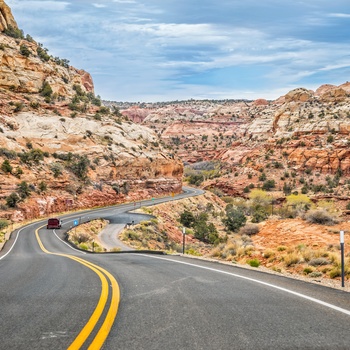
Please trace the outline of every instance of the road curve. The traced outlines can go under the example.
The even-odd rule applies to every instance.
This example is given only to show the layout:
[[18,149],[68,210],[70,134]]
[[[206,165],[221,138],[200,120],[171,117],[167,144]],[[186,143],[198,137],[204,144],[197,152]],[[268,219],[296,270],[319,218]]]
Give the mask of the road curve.
[[[92,330],[85,333],[85,338],[81,348],[101,348],[102,344],[93,343],[105,323],[112,323],[103,344],[103,349],[307,349],[350,349],[350,333],[348,327],[350,316],[350,300],[349,293],[258,271],[176,256],[159,256],[140,254],[88,254],[74,250],[64,242],[51,230],[41,229],[34,233],[43,224],[39,222],[23,228],[11,250],[9,244],[0,256],[0,349],[55,349],[80,348],[73,343],[88,325]],[[98,217],[114,217],[135,207],[133,203],[69,215],[63,218],[64,228],[69,228],[77,218],[82,221]],[[111,309],[115,309],[117,301],[114,297],[113,279],[117,280],[120,290],[120,300],[118,312],[114,322],[107,316]],[[168,198],[142,201],[142,205],[153,205]],[[93,327],[90,322],[100,306],[102,310]],[[184,196],[193,194],[189,188]],[[90,266],[101,272],[102,276],[95,272]],[[174,200],[180,197],[176,196],[168,199]]]

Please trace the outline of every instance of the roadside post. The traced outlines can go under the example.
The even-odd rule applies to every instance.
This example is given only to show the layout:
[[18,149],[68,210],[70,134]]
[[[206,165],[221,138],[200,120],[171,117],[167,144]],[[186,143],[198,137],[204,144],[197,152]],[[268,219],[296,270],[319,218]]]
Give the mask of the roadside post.
[[341,257],[341,286],[344,287],[345,287],[344,274],[345,276],[344,261],[344,231],[340,231],[340,239]]
[[183,227],[183,244],[182,253],[185,254],[185,239],[186,229],[187,228]]
[[74,220],[74,221],[75,235],[76,233],[76,227],[77,227],[79,223],[78,220]]

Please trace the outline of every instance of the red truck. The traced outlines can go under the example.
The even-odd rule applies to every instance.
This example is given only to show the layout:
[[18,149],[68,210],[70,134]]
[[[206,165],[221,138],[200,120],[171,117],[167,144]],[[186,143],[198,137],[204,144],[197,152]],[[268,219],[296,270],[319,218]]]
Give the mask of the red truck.
[[60,229],[62,224],[62,221],[58,218],[50,218],[49,220],[48,218],[47,229]]

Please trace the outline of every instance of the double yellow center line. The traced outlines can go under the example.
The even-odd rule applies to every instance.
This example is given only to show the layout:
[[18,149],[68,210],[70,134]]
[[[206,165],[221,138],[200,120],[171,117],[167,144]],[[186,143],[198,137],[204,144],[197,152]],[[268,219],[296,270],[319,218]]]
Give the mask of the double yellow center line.
[[111,329],[118,311],[118,309],[120,298],[120,292],[119,287],[114,277],[107,271],[99,266],[78,257],[70,255],[50,252],[44,246],[39,236],[39,230],[45,226],[45,225],[38,228],[35,232],[38,243],[40,247],[45,253],[65,257],[73,260],[87,267],[96,273],[99,277],[101,281],[101,294],[96,307],[90,318],[78,335],[68,348],[68,350],[73,350],[80,349],[92,332],[100,319],[108,301],[109,291],[108,280],[110,281],[112,293],[111,292],[110,304],[105,318],[100,328],[91,343],[88,349],[100,349],[104,343]]

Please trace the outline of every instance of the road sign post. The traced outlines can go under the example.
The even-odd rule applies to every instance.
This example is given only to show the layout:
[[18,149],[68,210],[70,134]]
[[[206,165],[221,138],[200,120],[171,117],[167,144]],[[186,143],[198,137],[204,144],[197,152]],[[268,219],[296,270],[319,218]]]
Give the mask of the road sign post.
[[340,231],[340,239],[341,257],[341,286],[344,287],[345,287],[345,281],[344,277],[345,273],[344,264],[344,231]]
[[185,254],[185,239],[186,229],[187,228],[183,227],[183,244],[182,253]]

